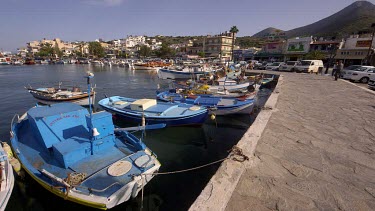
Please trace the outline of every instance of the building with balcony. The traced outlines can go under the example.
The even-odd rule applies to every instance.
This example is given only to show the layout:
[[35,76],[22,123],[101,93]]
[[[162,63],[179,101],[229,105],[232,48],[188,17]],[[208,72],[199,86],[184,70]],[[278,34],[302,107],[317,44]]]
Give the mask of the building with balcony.
[[365,60],[368,54],[372,52],[375,47],[375,40],[372,39],[372,35],[370,34],[363,34],[361,35],[353,35],[346,39],[344,44],[341,49],[337,50],[335,59],[338,60],[343,60],[345,66],[352,65],[359,65],[365,62]]
[[232,33],[228,32],[225,32],[218,35],[212,36],[207,36],[205,39],[203,48],[205,53],[206,58],[207,57],[216,57],[222,59],[220,60],[228,61],[231,59],[232,53]]

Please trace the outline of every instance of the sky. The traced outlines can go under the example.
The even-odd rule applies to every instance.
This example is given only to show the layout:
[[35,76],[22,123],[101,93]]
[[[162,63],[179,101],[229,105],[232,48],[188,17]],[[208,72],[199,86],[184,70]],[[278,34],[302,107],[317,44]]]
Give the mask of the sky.
[[[27,42],[35,40],[60,38],[65,41],[92,41],[99,38],[107,41],[124,38],[128,35],[144,35],[148,36],[163,35],[167,36],[208,35],[214,35],[228,30],[235,25],[239,30],[238,36],[250,36],[266,28],[271,27],[288,30],[310,24],[335,13],[354,2],[354,0],[252,0],[0,0],[0,51],[15,51],[20,47],[25,47]],[[374,5],[375,0],[370,0]]]

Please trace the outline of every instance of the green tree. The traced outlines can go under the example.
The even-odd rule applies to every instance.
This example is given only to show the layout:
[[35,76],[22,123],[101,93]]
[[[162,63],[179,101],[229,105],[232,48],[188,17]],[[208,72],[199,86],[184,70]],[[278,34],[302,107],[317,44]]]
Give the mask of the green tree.
[[105,56],[104,48],[103,48],[99,42],[89,42],[89,48],[88,46],[89,52],[90,54],[99,58],[101,58]]
[[231,60],[233,61],[234,55],[234,44],[235,36],[239,31],[237,27],[236,26],[232,26],[230,30],[230,31],[232,34],[232,51],[231,58],[232,56]]
[[161,58],[169,58],[175,56],[176,53],[175,50],[169,47],[168,43],[164,42],[163,43],[161,47],[161,48],[156,51],[155,50],[155,55]]
[[51,44],[49,43],[42,43],[40,46],[39,52],[35,55],[42,57],[46,57],[51,56],[54,54],[54,49],[53,49]]
[[59,48],[57,42],[55,44],[54,50],[54,54],[58,56],[60,59],[63,55],[63,53]]
[[308,53],[304,56],[306,58],[304,59],[315,60],[321,60],[326,58],[325,54],[320,51],[312,51]]
[[138,51],[139,52],[137,52],[140,57],[147,57],[151,56],[152,51],[151,48],[145,45],[141,45]]
[[205,52],[201,51],[202,52],[198,52],[198,56],[202,57],[203,59],[205,56]]

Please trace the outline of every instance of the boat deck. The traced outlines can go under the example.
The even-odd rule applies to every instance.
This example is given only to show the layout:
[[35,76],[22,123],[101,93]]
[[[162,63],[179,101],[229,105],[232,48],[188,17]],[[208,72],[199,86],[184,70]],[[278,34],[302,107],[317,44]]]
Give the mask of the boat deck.
[[89,192],[88,188],[96,190],[104,190],[95,194],[107,197],[127,183],[132,181],[132,175],[139,175],[151,166],[140,168],[134,165],[132,167],[125,175],[115,177],[108,174],[108,168],[113,164],[120,160],[127,161],[134,164],[136,159],[147,154],[143,151],[135,152],[120,140],[116,139],[114,145],[105,150],[101,150],[78,161],[66,168],[59,162],[55,159],[53,149],[51,148],[47,150],[42,144],[37,141],[33,134],[34,134],[26,119],[26,122],[19,128],[18,137],[18,151],[22,152],[22,156],[27,160],[29,165],[29,171],[31,166],[35,168],[33,173],[41,179],[44,180],[49,180],[37,171],[44,169],[56,176],[63,179],[67,178],[68,174],[73,172],[80,173],[85,173],[87,176],[81,185],[86,188],[79,188],[83,191]]

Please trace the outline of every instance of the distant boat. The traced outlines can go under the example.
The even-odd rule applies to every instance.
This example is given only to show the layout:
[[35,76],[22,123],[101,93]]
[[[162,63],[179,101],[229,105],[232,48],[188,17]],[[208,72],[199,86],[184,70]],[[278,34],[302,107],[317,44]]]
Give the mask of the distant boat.
[[132,122],[142,123],[142,118],[144,118],[145,123],[150,124],[154,124],[163,123],[169,126],[194,125],[200,124],[204,123],[208,114],[208,110],[202,106],[198,106],[181,103],[172,103],[158,102],[154,99],[135,99],[116,96],[106,98],[99,101],[98,103],[103,109],[107,111],[115,114],[127,120],[134,121]]
[[0,65],[10,65],[11,63],[9,58],[0,58]]
[[12,192],[14,185],[14,178],[12,166],[9,160],[13,158],[13,155],[11,149],[7,143],[3,141],[1,146],[0,144],[0,198],[0,210],[4,211],[6,207]]
[[[89,105],[89,99],[88,101],[89,96],[87,92],[81,91],[81,89],[77,87],[69,88],[60,88],[61,83],[58,87],[47,87],[37,88],[35,89],[31,87],[25,87],[33,97],[37,99],[40,103],[45,104],[50,104],[66,102],[72,102],[84,106]],[[91,94],[90,92],[91,99],[94,103],[95,97],[95,91],[92,90]]]
[[240,114],[249,114],[252,112],[256,99],[254,96],[230,97],[225,97],[206,95],[184,95],[171,92],[168,91],[157,94],[157,99],[164,101],[168,101],[175,102],[190,104],[200,106],[206,106],[209,110],[209,114],[221,115]]
[[215,72],[216,71],[212,69],[201,65],[190,65],[181,67],[175,66],[171,66],[167,68],[160,68],[158,71],[158,77],[162,79],[195,79],[200,75],[204,75]]

